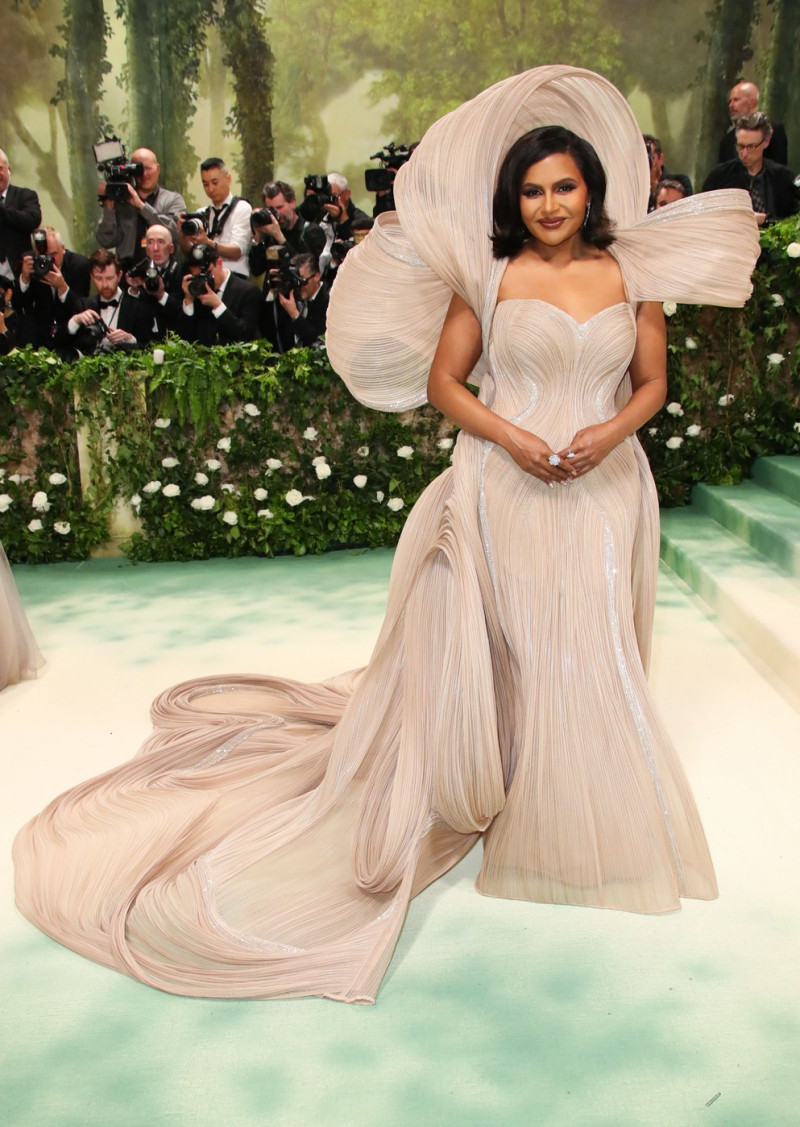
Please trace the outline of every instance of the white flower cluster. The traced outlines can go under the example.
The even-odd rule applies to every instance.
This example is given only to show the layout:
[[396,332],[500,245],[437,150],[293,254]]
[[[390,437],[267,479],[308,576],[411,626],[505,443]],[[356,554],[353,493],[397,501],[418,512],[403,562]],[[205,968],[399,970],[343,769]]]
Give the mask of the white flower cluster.
[[259,417],[261,413],[260,409],[255,404],[248,402],[243,405],[243,409],[244,413],[253,418]]

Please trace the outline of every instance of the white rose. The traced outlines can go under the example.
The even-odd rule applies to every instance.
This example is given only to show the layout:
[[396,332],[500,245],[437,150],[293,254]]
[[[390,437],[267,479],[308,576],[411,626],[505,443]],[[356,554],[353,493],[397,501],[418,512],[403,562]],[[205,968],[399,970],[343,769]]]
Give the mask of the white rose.
[[171,420],[167,418],[157,417],[154,423],[155,428],[160,429],[167,429],[171,424]]
[[9,475],[8,481],[16,484],[20,484],[22,480],[21,474],[17,473]]
[[65,521],[56,521],[53,526],[54,530],[61,535],[66,535],[70,533],[71,529],[70,523]]
[[448,437],[447,438],[443,438],[437,441],[437,447],[442,450],[447,450],[454,446],[454,442],[453,438]]
[[397,451],[397,456],[404,459],[409,459],[413,456],[414,452],[414,448],[410,446],[406,445],[401,447]]
[[258,510],[257,515],[265,519],[272,519],[273,515],[270,509],[267,508]]
[[206,466],[209,471],[218,471],[221,467],[221,462],[215,459],[207,459],[205,463]]
[[6,493],[2,493],[0,496],[0,512],[6,512],[10,507],[13,502],[11,496]]
[[327,462],[327,459],[325,455],[320,455],[312,459],[312,465],[315,467],[323,463]]
[[33,518],[28,524],[28,528],[30,532],[36,532],[41,530],[43,526],[42,521],[37,518]]
[[726,394],[721,396],[718,400],[718,405],[722,407],[726,407],[735,400],[735,396],[732,394]]
[[777,307],[783,307],[785,304],[785,300],[783,296],[779,293],[775,293],[770,295],[774,305]]
[[226,483],[220,486],[221,491],[232,494],[237,492],[236,487],[232,484]]
[[687,337],[685,340],[685,346],[687,350],[697,350],[697,344],[693,337]]
[[701,427],[696,424],[692,424],[687,428],[686,432],[687,436],[692,437],[698,436],[701,432]]
[[792,242],[787,246],[786,251],[787,256],[794,258],[800,258],[800,243],[796,242]]
[[800,421],[793,423],[793,428],[796,432],[800,432]]
[[171,469],[179,465],[179,460],[173,456],[169,456],[161,460],[161,465],[165,468]]
[[674,302],[664,302],[662,306],[665,316],[670,317],[676,313],[677,309],[677,304]]
[[267,467],[270,471],[274,471],[280,469],[283,465],[282,461],[276,458],[268,458],[266,462]]
[[376,500],[381,503],[384,499],[385,495],[383,491],[378,491],[376,494]]
[[290,489],[285,496],[286,503],[292,507],[295,507],[302,503],[305,499],[301,492],[296,489]]
[[141,504],[142,498],[137,492],[130,499],[130,504],[134,509],[138,510]]
[[769,365],[773,366],[777,366],[782,363],[785,358],[783,354],[779,353],[770,353],[767,358]]
[[164,486],[162,492],[165,497],[171,498],[180,495],[181,489],[177,484],[171,483]]
[[369,446],[362,446],[358,448],[357,453],[360,457],[367,457],[370,452]]
[[159,366],[163,364],[165,359],[165,351],[162,349],[153,349],[153,360],[154,364]]
[[38,491],[33,496],[31,504],[34,509],[39,512],[47,512],[51,506],[48,500],[47,495],[44,491]]
[[400,510],[404,507],[404,503],[403,498],[395,497],[389,499],[387,502],[387,506],[391,511],[396,512]]
[[331,476],[331,468],[325,461],[316,466],[316,475],[319,480],[324,480]]
[[222,516],[223,521],[230,526],[234,526],[238,524],[238,516],[236,512],[231,510],[226,510]]
[[50,474],[48,480],[50,484],[55,485],[60,485],[65,483],[67,479],[65,475],[59,472],[55,472]]
[[260,416],[261,413],[259,408],[255,404],[251,403],[245,403],[243,408],[244,413],[253,418]]
[[204,485],[208,484],[209,478],[205,473],[197,471],[194,476],[194,480],[196,484],[200,485]]
[[666,409],[669,414],[678,416],[682,416],[684,413],[682,406],[677,402],[672,402],[667,405]]
[[683,443],[683,438],[679,436],[673,436],[666,441],[666,446],[670,449],[678,449]]
[[360,474],[353,477],[353,482],[358,489],[363,489],[367,483],[368,478],[365,474]]
[[192,508],[199,511],[206,511],[212,509],[216,503],[212,495],[205,495],[194,499],[190,503]]
[[318,431],[314,427],[310,426],[303,432],[303,438],[309,441],[314,441],[318,436]]
[[231,438],[226,436],[219,439],[216,445],[216,449],[223,451],[229,451],[231,447]]
[[648,434],[651,436],[655,436],[658,432],[658,428],[656,427],[650,427],[648,430]]
[[254,498],[258,501],[262,501],[267,500],[268,492],[264,487],[260,487],[255,489],[253,494]]
[[161,488],[161,482],[158,480],[151,480],[144,486],[142,491],[148,494],[156,494]]

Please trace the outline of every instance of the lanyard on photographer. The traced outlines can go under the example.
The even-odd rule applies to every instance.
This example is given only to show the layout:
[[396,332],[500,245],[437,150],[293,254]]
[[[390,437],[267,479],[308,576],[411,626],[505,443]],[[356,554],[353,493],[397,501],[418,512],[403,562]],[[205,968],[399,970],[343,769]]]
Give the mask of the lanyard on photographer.
[[213,213],[214,217],[208,232],[210,238],[213,240],[218,238],[229,216],[241,198],[234,195],[230,202],[222,206],[218,211],[209,205],[209,214]]

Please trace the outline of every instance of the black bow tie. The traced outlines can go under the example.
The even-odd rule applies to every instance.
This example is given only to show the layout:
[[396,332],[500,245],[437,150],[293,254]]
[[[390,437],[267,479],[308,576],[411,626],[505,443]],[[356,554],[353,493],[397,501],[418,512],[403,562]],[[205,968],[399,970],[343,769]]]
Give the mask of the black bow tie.
[[100,300],[100,309],[102,310],[111,307],[116,308],[118,304],[119,299],[116,298],[108,301]]

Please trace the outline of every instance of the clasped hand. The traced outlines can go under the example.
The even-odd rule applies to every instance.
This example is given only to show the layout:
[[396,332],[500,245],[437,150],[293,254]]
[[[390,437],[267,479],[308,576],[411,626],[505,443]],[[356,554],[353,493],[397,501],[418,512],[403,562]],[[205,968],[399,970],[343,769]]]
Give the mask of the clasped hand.
[[[518,427],[508,448],[510,454],[522,469],[549,485],[557,483],[567,483],[597,467],[620,440],[611,422],[588,426],[577,431],[568,445],[559,451],[554,451],[541,438]],[[561,460],[554,466],[549,459],[555,455]]]

